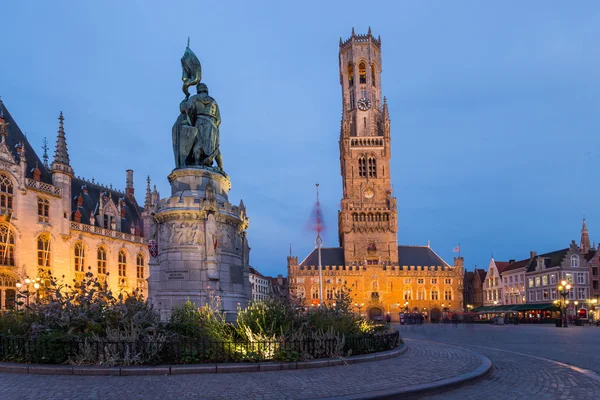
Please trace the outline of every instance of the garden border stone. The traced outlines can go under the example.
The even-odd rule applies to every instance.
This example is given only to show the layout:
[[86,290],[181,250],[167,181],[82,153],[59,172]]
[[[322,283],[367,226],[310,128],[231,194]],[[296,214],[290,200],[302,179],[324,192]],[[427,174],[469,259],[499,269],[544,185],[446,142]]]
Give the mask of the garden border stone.
[[283,370],[317,368],[383,360],[403,355],[407,350],[406,344],[401,343],[397,348],[377,353],[340,358],[322,359],[298,362],[270,362],[248,363],[200,364],[162,365],[156,366],[117,366],[113,367],[91,366],[82,366],[39,364],[28,364],[4,362],[0,362],[0,372],[8,373],[58,375],[84,375],[107,376],[162,375],[245,372],[274,371]]

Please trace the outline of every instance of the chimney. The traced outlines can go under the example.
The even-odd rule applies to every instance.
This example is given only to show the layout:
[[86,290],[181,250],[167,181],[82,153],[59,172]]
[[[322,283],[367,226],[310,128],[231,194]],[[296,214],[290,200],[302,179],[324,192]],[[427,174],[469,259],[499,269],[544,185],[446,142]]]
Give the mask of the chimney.
[[128,197],[132,197],[134,193],[133,178],[133,170],[129,169],[126,172],[126,194]]
[[535,258],[537,254],[536,251],[530,251],[530,259],[531,259]]

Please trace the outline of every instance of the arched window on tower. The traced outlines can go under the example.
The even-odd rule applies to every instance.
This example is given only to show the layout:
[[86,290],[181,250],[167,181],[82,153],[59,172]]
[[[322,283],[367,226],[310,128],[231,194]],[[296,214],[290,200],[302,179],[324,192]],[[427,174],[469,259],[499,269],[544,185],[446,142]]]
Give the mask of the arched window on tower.
[[13,210],[13,197],[14,191],[12,182],[8,176],[0,172],[0,213],[5,214]]
[[8,224],[2,224],[0,227],[0,266],[15,266],[15,261],[14,257],[15,253],[15,240],[13,232]]
[[372,86],[376,86],[376,75],[375,70],[376,72],[375,65],[376,64],[372,64],[371,67],[371,74]]
[[348,66],[348,87],[351,88],[354,84],[354,71],[353,66],[354,65],[350,64]]
[[107,271],[106,269],[107,257],[107,253],[105,247],[101,246],[98,248],[97,255],[97,264],[98,268],[97,273],[103,275],[105,275]]
[[85,253],[84,246],[82,242],[78,242],[75,244],[74,251],[75,271],[78,272],[84,272],[85,258]]
[[366,164],[366,160],[364,156],[360,156],[358,160],[359,172],[359,177],[365,177],[367,172]]
[[37,240],[38,272],[39,275],[46,275],[50,273],[51,265],[51,247],[50,238],[48,234],[40,234]]
[[377,170],[376,159],[373,157],[369,157],[368,160],[368,176],[371,177],[376,178],[377,176]]
[[366,84],[366,64],[363,62],[362,61],[359,65],[359,83],[362,84]]

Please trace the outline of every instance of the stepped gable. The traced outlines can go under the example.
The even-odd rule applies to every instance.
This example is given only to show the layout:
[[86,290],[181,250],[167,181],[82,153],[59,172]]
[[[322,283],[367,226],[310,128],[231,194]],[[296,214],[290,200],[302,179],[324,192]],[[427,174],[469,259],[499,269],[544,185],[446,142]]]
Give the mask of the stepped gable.
[[540,257],[545,258],[544,265],[545,263],[545,268],[549,268],[559,266],[569,251],[569,248],[563,249],[538,255],[531,260],[529,265],[527,269],[527,272],[535,271],[537,264],[537,259]]
[[33,170],[37,167],[40,171],[40,181],[47,183],[52,184],[52,175],[45,167],[43,163],[11,115],[2,100],[0,100],[0,108],[3,113],[5,121],[8,122],[7,131],[6,143],[13,156],[18,162],[19,156],[16,150],[16,146],[20,143],[24,143],[27,166],[26,177],[33,179]]
[[[136,231],[136,236],[141,236],[141,232],[137,229],[142,229],[141,214],[141,210],[136,203],[134,198],[130,199],[125,193],[112,189],[78,178],[73,178],[71,186],[72,194],[72,206],[73,214],[70,220],[74,220],[74,215],[77,210],[81,216],[80,222],[86,224],[90,224],[90,215],[96,215],[95,226],[99,226],[98,216],[99,214],[100,196],[105,191],[109,197],[118,209],[119,201],[125,201],[125,218],[121,219],[121,232],[130,234],[131,224],[137,227]],[[79,205],[79,196],[83,197],[83,204]],[[120,218],[118,214],[116,218]]]

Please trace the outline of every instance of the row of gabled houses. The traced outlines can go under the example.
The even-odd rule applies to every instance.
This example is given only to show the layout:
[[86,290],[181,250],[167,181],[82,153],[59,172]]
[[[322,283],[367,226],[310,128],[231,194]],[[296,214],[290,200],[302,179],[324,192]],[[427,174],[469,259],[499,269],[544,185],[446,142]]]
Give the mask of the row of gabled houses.
[[574,240],[565,248],[541,254],[531,250],[529,257],[520,260],[498,261],[492,258],[486,270],[477,268],[472,271],[465,272],[464,283],[464,302],[466,311],[497,313],[508,312],[521,312],[522,318],[527,312],[530,317],[541,318],[549,317],[556,308],[556,302],[562,299],[558,287],[562,281],[567,281],[571,286],[566,298],[568,302],[566,315],[588,317],[600,300],[600,247],[590,245],[589,232],[584,218],[579,246]]

